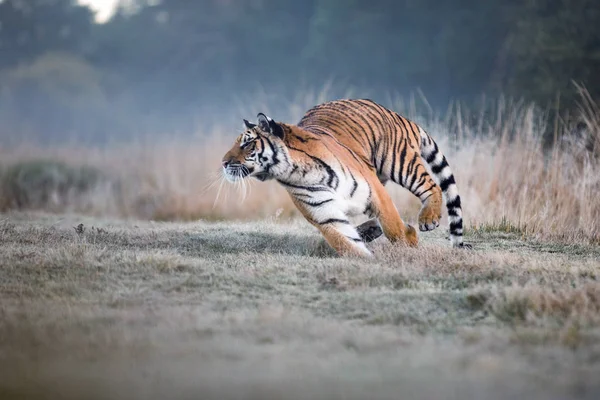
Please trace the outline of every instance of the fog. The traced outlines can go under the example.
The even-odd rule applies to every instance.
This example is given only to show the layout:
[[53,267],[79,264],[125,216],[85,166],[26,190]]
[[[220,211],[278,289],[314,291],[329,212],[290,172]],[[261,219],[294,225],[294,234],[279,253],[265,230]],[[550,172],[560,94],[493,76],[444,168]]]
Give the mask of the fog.
[[73,0],[2,0],[0,6],[0,133],[3,141],[25,138],[52,142],[70,139],[99,142],[143,134],[203,134],[216,125],[230,129],[238,128],[242,117],[252,118],[257,111],[269,112],[278,120],[296,119],[299,110],[312,102],[342,97],[368,97],[388,105],[395,99],[416,96],[422,104],[444,113],[450,103],[459,101],[467,107],[477,107],[483,100],[506,96],[566,110],[576,105],[574,82],[584,85],[596,99],[600,91],[600,22],[600,5],[594,0],[555,1],[407,0],[204,0],[124,1],[110,20],[97,24],[93,11]]

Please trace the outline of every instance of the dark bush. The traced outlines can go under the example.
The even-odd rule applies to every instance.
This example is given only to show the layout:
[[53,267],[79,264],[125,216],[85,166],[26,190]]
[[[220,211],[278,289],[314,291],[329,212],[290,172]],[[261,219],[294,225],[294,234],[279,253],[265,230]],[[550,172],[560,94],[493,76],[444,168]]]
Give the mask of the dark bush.
[[0,173],[0,210],[17,209],[36,209],[53,210],[69,204],[69,200],[89,192],[107,179],[98,169],[87,166],[74,167],[61,162],[49,160],[35,160],[22,162],[6,167]]

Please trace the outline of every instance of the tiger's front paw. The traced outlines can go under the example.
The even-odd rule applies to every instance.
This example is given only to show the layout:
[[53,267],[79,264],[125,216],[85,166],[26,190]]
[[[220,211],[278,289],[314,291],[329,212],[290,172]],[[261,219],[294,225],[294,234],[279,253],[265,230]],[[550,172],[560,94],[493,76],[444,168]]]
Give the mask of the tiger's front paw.
[[406,225],[405,236],[406,243],[411,247],[417,247],[418,245],[418,237],[416,229],[412,226],[410,225]]

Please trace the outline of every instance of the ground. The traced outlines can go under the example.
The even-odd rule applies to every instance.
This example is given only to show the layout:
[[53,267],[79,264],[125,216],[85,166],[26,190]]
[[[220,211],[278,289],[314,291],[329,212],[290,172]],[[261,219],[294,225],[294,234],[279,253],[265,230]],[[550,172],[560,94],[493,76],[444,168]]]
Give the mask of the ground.
[[474,245],[473,251],[451,249],[443,228],[420,234],[421,245],[416,250],[392,245],[382,237],[371,244],[377,260],[340,259],[330,252],[315,229],[303,221],[161,223],[96,219],[89,217],[27,213],[0,214],[0,398],[142,399],[185,398],[219,399],[318,398],[335,399],[464,398],[593,399],[600,398],[600,247],[536,241],[517,231],[490,228],[472,232],[466,239]]

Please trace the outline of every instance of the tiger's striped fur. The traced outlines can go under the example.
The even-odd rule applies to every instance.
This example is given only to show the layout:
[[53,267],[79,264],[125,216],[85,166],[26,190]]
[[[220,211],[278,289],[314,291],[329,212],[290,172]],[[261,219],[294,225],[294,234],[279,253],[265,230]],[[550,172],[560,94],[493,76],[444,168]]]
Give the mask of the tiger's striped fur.
[[[276,122],[262,114],[258,114],[258,125],[252,124],[245,120],[245,132],[237,138],[236,143],[223,159],[224,176],[230,180],[254,177],[260,180],[275,179],[285,187],[294,203],[308,221],[320,230],[330,245],[341,254],[372,256],[364,244],[383,233],[391,241],[416,246],[418,242],[416,231],[411,225],[405,225],[384,186],[390,180],[408,189],[422,201],[422,207],[419,216],[419,229],[425,231],[436,229],[442,214],[442,192],[445,196],[449,216],[451,241],[454,247],[471,247],[463,243],[463,227],[461,202],[455,180],[446,159],[435,142],[420,126],[370,100],[356,100],[340,100],[324,103],[309,110],[297,125]],[[373,218],[358,227],[351,226],[348,217],[365,214]],[[435,183],[425,167],[428,163],[439,185]]]

